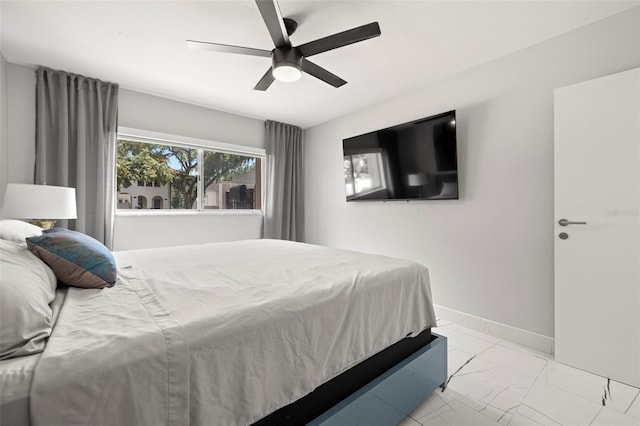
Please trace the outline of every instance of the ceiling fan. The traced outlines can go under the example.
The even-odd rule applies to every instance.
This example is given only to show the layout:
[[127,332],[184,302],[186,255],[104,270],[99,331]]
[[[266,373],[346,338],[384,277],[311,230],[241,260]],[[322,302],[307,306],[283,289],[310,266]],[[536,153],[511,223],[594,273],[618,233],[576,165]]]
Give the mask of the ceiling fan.
[[273,50],[267,50],[208,42],[191,40],[186,41],[190,48],[196,50],[205,50],[265,57],[271,57],[272,65],[254,87],[254,90],[266,91],[275,80],[287,82],[296,81],[301,77],[301,73],[305,72],[337,88],[347,83],[346,81],[325,69],[308,60],[308,57],[344,46],[376,37],[381,34],[379,24],[375,22],[338,33],[296,46],[292,46],[289,37],[296,29],[298,24],[295,20],[282,17],[276,0],[255,0],[275,46]]

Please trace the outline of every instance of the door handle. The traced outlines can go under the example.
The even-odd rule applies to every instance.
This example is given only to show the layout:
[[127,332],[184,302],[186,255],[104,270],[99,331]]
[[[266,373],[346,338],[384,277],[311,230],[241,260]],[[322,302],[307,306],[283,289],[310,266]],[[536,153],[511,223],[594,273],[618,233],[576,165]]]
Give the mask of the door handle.
[[559,223],[560,226],[577,225],[585,225],[588,223],[585,221],[570,221],[566,219],[560,219],[558,223]]

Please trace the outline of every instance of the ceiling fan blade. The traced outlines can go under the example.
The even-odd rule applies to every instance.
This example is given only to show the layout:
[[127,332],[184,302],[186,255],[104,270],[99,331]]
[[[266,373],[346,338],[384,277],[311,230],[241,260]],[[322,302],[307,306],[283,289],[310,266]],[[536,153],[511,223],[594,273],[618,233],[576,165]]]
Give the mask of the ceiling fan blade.
[[255,0],[259,10],[270,34],[275,46],[280,47],[290,46],[290,42],[283,19],[276,0]]
[[376,37],[381,35],[379,24],[376,22],[364,25],[329,36],[306,43],[297,47],[301,52],[304,57],[308,57],[320,53],[365,40]]
[[303,58],[301,67],[303,71],[337,88],[347,83],[347,82],[334,74],[319,66]]
[[254,90],[265,91],[267,90],[274,81],[275,79],[273,76],[271,66],[259,81],[254,88]]
[[186,40],[188,47],[193,50],[203,50],[227,53],[241,54],[254,56],[267,57],[271,57],[271,51],[238,46],[214,43],[191,40]]

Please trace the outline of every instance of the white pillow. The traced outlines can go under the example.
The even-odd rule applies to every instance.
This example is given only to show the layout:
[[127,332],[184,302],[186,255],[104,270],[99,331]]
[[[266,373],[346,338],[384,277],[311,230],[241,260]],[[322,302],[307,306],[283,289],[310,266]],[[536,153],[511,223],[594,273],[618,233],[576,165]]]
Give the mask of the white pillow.
[[49,304],[54,300],[57,280],[54,273],[48,266],[29,251],[25,245],[0,239],[0,360],[15,357],[42,352],[52,329],[53,313]]
[[27,238],[41,235],[43,229],[37,226],[20,220],[8,219],[2,219],[0,222],[0,239],[12,241],[19,243],[26,243],[25,240]]

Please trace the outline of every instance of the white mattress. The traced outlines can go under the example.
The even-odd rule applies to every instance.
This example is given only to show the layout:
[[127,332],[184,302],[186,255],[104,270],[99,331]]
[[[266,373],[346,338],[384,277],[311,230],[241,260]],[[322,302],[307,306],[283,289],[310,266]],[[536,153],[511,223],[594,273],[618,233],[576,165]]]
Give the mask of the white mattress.
[[115,253],[120,273],[118,284],[109,290],[70,289],[50,340],[36,368],[31,393],[31,416],[34,425],[118,425],[122,424],[185,425],[248,425],[309,393],[320,384],[405,337],[436,325],[426,268],[414,262],[304,244],[270,240],[259,240]]

